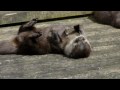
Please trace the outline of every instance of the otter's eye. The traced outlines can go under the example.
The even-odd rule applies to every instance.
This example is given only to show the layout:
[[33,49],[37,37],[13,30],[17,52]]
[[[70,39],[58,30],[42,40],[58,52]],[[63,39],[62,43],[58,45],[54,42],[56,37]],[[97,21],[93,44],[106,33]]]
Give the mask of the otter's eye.
[[82,40],[84,41],[85,39],[83,36]]
[[74,43],[78,43],[80,41],[79,38],[75,40]]
[[78,39],[84,41],[86,39],[83,37],[81,37]]

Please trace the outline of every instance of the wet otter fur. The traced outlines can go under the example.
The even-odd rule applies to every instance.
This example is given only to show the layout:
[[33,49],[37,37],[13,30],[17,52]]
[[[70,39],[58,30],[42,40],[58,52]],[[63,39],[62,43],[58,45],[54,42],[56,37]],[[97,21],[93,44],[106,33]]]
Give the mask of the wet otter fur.
[[[34,53],[35,47],[34,49],[35,44],[33,43],[36,43],[36,38],[37,38],[42,35],[40,34],[42,33],[34,31],[37,29],[34,27],[34,26],[37,21],[37,19],[34,19],[28,22],[23,25],[21,25],[18,31],[18,34],[13,39],[4,41],[0,41],[0,53],[1,55],[12,54],[34,54],[37,52],[35,51]],[[30,53],[29,51],[30,49]]]
[[94,15],[95,20],[101,23],[106,24],[113,26],[117,28],[120,28],[120,11],[96,11],[95,10]]
[[[91,47],[89,42],[85,36],[83,30],[81,30],[80,25],[53,25],[49,27],[43,28],[37,28],[33,25],[35,25],[37,21],[38,20],[34,19],[33,20],[20,26],[19,31],[18,29],[18,34],[13,40],[13,42],[9,46],[13,47],[9,49],[13,49],[13,52],[7,51],[10,53],[4,53],[8,54],[12,53],[11,54],[31,55],[40,55],[52,53],[55,54],[62,54],[68,57],[73,58],[84,58],[89,56],[91,52]],[[0,52],[1,55],[3,53],[1,52]],[[13,45],[15,46],[12,46]]]
[[[80,25],[51,25],[53,26],[42,28],[37,28],[33,27],[35,28],[31,31],[36,31],[38,34],[38,32],[41,33],[41,36],[38,36],[40,37],[33,39],[36,40],[36,44],[35,42],[34,44],[32,40],[31,48],[29,47],[30,49],[28,50],[31,50],[32,49],[33,51],[32,51],[28,51],[31,52],[31,53],[31,54],[37,54],[39,55],[52,53],[55,54],[63,54],[68,57],[75,58],[81,58],[88,57],[90,55],[91,51],[91,47],[89,42],[85,36],[83,30],[81,30]],[[26,47],[28,47],[30,43],[26,43],[26,45],[21,45]],[[21,33],[18,33],[20,34],[18,35],[23,34],[22,29],[18,31],[21,31]],[[27,34],[29,30],[27,30],[24,29],[25,33],[27,32]],[[31,42],[31,39],[28,39],[28,41],[30,40]],[[34,51],[35,52],[36,53],[32,53],[33,52]],[[26,35],[25,36],[26,38]]]

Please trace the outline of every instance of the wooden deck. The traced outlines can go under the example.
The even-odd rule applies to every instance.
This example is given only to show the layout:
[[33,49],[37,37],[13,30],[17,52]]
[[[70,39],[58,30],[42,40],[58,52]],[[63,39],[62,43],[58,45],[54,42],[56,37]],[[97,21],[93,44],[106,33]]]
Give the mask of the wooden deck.
[[[47,55],[36,55],[32,56],[12,55],[0,55],[0,78],[3,79],[51,79],[110,79],[108,78],[115,79],[120,78],[120,29],[113,28],[112,26],[105,25],[94,22],[90,19],[88,17],[84,17],[82,18],[78,18],[63,20],[51,22],[41,23],[39,23],[35,26],[40,27],[44,27],[48,26],[52,24],[81,24],[85,32],[87,37],[91,44],[92,48],[92,52],[90,57],[89,58],[81,59],[70,59],[61,55],[51,55],[53,54]],[[0,40],[10,39],[11,38],[15,35],[17,31],[19,26],[12,26],[14,27],[10,27],[0,28]]]

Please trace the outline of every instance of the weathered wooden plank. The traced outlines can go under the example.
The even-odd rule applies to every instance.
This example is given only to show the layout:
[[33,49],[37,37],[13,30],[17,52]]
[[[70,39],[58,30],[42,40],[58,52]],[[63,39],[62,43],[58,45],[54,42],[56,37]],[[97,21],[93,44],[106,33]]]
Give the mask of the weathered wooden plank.
[[3,14],[0,14],[0,25],[5,24],[15,23],[27,21],[31,20],[33,18],[39,18],[39,20],[49,19],[58,18],[71,16],[82,15],[89,14],[93,12],[91,11],[5,11],[3,12],[4,11],[0,12],[1,13]]
[[[0,79],[26,79],[110,79],[120,79],[120,34],[119,36],[120,30],[115,28],[108,25],[99,24],[94,22],[87,17],[83,17],[85,18],[79,18],[64,20],[48,22],[40,23],[36,24],[37,27],[45,27],[49,26],[53,24],[68,24],[66,25],[73,24],[80,24],[84,30],[87,37],[91,44],[92,48],[92,52],[90,56],[90,57],[83,59],[70,59],[61,55],[50,54],[46,55],[35,55],[31,56],[13,55],[0,55]],[[11,38],[16,34],[19,27],[20,26],[14,26],[12,27],[8,27],[0,28],[0,40],[7,40]]]

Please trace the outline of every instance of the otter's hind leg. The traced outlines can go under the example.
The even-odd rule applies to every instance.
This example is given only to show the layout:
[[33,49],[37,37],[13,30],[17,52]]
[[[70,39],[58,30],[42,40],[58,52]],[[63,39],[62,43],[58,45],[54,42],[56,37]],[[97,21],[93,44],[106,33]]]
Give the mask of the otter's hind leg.
[[30,21],[20,26],[19,31],[18,29],[18,34],[20,34],[22,32],[35,30],[36,28],[34,26],[38,21],[38,19],[36,18],[34,19],[33,19]]

